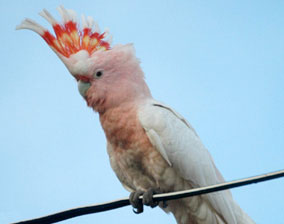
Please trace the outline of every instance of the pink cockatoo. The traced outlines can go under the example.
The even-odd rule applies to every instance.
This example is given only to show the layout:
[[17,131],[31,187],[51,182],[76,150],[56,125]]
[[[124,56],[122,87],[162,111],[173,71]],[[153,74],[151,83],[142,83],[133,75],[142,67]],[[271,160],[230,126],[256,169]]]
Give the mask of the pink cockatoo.
[[[144,210],[137,197],[143,193],[143,203],[148,205],[155,206],[151,197],[154,192],[171,192],[217,184],[225,181],[216,167],[211,156],[190,124],[174,110],[168,106],[153,99],[149,89],[144,79],[144,75],[132,44],[120,45],[110,48],[110,38],[106,40],[108,31],[101,34],[97,25],[91,17],[82,17],[81,29],[77,21],[75,11],[67,10],[62,6],[57,8],[63,19],[62,23],[57,22],[48,11],[44,10],[40,13],[53,27],[56,34],[56,38],[47,30],[30,19],[25,19],[16,29],[31,29],[41,36],[64,63],[72,75],[77,80],[79,91],[90,107],[99,114],[101,124],[107,139],[107,149],[111,165],[118,178],[126,189],[131,192],[130,201],[138,213]],[[159,205],[164,211],[173,213],[178,223],[183,224],[195,223],[200,224],[249,224],[254,223],[250,218],[237,204],[233,199],[229,190],[215,193],[169,201]]]

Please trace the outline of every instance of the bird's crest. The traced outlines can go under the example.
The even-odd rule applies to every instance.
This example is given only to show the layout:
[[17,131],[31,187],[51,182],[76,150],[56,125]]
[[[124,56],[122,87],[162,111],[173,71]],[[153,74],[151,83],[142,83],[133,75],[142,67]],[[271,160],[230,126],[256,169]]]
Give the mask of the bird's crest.
[[72,10],[68,10],[61,6],[57,8],[62,18],[62,24],[55,20],[51,14],[45,9],[41,12],[39,14],[47,20],[53,27],[56,36],[53,35],[46,29],[32,20],[30,19],[25,19],[21,24],[16,27],[16,29],[29,29],[34,31],[40,35],[47,43],[59,56],[63,56],[67,58],[76,53],[82,50],[86,50],[91,56],[95,51],[102,50],[109,50],[110,48],[111,37],[109,36],[107,41],[105,38],[108,34],[108,30],[102,33],[101,34],[98,26],[92,17],[88,17],[82,16],[82,28],[80,28],[80,24],[78,23],[76,13]]

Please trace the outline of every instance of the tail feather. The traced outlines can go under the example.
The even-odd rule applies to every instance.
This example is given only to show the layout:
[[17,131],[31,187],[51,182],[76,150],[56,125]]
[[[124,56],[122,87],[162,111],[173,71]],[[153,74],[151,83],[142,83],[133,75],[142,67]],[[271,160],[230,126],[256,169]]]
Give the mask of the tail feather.
[[[216,212],[208,203],[199,196],[195,196],[195,197],[176,200],[170,201],[167,202],[168,207],[159,206],[166,212],[172,212],[178,224],[209,224],[207,223],[214,224],[233,224],[229,221],[224,219],[224,217]],[[235,224],[255,224],[255,222],[240,208],[236,202],[232,198],[231,205],[235,219]]]
[[238,223],[239,224],[255,224],[255,222],[240,208],[238,204],[234,202],[234,206],[233,204],[235,213]]

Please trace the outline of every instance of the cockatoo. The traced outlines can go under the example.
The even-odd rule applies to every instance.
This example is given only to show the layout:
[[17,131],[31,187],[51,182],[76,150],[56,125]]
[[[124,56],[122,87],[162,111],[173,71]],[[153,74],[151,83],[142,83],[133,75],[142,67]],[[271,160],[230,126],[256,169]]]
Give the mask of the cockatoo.
[[[224,181],[211,156],[190,124],[172,108],[158,101],[154,100],[144,79],[144,75],[139,62],[135,55],[135,50],[133,44],[110,46],[111,39],[107,31],[100,33],[98,26],[91,17],[82,16],[81,27],[77,20],[75,12],[60,6],[58,10],[62,17],[63,23],[59,23],[45,8],[40,14],[53,26],[56,36],[52,35],[48,30],[30,19],[25,19],[16,29],[29,29],[34,31],[42,37],[62,61],[78,83],[79,92],[94,111],[98,112],[101,124],[107,138],[107,150],[112,168],[123,186],[131,192],[130,201],[138,213],[144,209],[139,202],[138,196],[143,194],[143,203],[154,207],[155,203],[151,199],[154,192],[171,192],[217,184]],[[169,201],[158,205],[166,212],[172,212],[178,224],[249,224],[254,223],[251,219],[238,205],[233,199],[229,190],[214,193]]]

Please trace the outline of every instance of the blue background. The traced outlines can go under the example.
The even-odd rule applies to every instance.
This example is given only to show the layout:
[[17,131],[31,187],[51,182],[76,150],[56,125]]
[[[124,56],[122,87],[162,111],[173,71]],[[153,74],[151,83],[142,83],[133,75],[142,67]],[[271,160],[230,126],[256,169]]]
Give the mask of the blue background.
[[[0,66],[1,83],[0,92],[0,223],[9,223],[45,215],[74,207],[108,201],[128,196],[111,169],[105,147],[105,138],[96,114],[88,107],[77,91],[77,85],[63,64],[39,36],[29,31],[15,31],[15,27],[26,17],[32,18],[50,29],[50,25],[36,13],[45,8],[59,19],[56,7],[61,4],[82,14],[93,16],[102,29],[108,27],[114,37],[114,43],[134,43],[149,85],[155,98],[170,105],[183,115],[194,127],[214,158],[216,163],[227,181],[255,175],[284,168],[284,74],[284,2],[279,0],[272,1],[256,0],[227,1],[223,0],[193,1],[124,1],[30,1],[0,0],[1,45]],[[246,212],[258,223],[284,223],[284,179],[271,181],[232,190],[235,199]],[[75,218],[61,223],[174,223],[173,215],[167,215],[160,210],[147,208],[143,214],[135,216],[130,206],[117,210]]]

